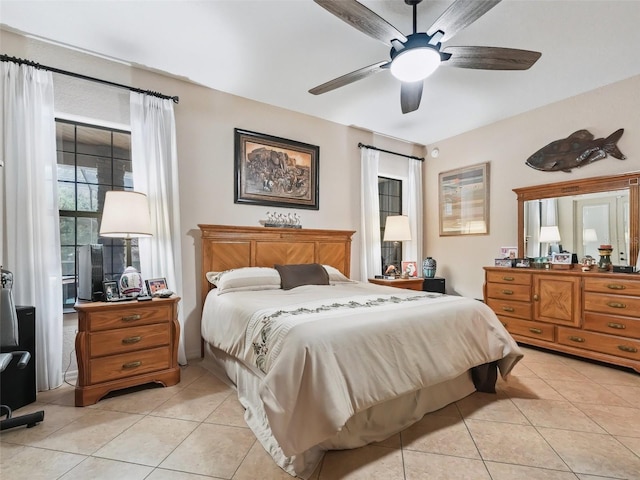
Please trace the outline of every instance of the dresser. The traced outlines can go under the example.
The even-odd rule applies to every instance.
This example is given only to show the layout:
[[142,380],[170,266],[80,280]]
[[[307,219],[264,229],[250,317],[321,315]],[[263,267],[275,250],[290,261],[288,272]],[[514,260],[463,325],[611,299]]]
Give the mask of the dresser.
[[488,306],[494,311],[510,333],[520,343],[533,345],[635,369],[640,373],[640,275],[591,272],[583,272],[577,269],[565,270],[546,270],[485,267],[484,299]]
[[78,377],[75,393],[75,406],[83,406],[94,404],[110,391],[157,381],[165,386],[176,385],[180,380],[180,370],[177,360],[177,353],[180,329],[177,316],[177,308],[180,298],[175,296],[166,299],[156,298],[150,301],[135,301],[111,303],[105,302],[77,303],[74,307],[78,313],[78,331],[75,342],[78,367]]

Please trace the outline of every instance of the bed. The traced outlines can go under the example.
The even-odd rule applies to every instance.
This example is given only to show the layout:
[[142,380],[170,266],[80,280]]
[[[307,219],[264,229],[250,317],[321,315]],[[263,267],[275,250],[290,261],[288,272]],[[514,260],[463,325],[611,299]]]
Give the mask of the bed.
[[202,235],[202,263],[200,267],[203,307],[201,331],[205,365],[236,388],[240,402],[245,408],[245,420],[274,461],[291,475],[308,478],[326,450],[354,448],[385,439],[419,420],[424,414],[441,408],[478,390],[494,392],[497,375],[507,376],[523,354],[492,311],[481,302],[467,298],[387,287],[349,280],[352,231],[199,225]]

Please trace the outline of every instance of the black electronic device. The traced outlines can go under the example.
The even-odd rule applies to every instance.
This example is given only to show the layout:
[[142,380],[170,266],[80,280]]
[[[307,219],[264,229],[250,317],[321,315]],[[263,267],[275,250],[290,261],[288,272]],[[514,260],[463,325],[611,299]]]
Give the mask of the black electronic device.
[[439,277],[434,277],[432,278],[424,278],[423,283],[423,291],[440,293],[445,294],[445,278]]
[[[3,371],[0,375],[0,403],[6,405],[15,410],[36,401],[36,367],[35,330],[36,326],[35,313],[35,308],[31,306],[16,306],[16,310],[18,322],[18,345],[1,347],[0,352],[5,353],[16,351],[29,351],[31,358],[25,368],[19,369],[13,365]],[[19,362],[16,357],[11,362]]]
[[103,261],[103,246],[100,244],[90,244],[78,246],[78,288],[77,292],[78,299],[91,301],[95,298],[94,293],[103,291],[104,270]]
[[140,296],[136,297],[137,299],[137,301],[148,301],[152,300],[153,297],[146,295],[144,296]]
[[613,272],[616,273],[635,273],[635,270],[633,266],[627,265],[613,265]]

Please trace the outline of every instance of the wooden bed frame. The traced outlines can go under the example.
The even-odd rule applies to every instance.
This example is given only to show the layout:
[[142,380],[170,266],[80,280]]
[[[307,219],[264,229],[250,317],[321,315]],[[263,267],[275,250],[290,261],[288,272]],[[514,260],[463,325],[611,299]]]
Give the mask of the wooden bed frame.
[[207,294],[213,286],[206,279],[206,272],[217,272],[235,268],[253,266],[272,267],[276,264],[290,264],[319,263],[335,267],[348,277],[350,276],[351,249],[351,238],[355,231],[336,230],[230,226],[198,224],[202,234],[201,283],[201,300],[203,305]]

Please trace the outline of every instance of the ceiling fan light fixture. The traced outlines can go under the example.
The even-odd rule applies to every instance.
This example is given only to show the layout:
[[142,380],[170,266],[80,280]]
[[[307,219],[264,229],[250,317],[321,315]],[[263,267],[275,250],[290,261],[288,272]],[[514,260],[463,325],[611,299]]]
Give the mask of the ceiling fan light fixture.
[[438,51],[430,47],[414,47],[399,52],[393,59],[390,69],[392,75],[401,81],[406,82],[414,82],[422,80],[428,77],[439,67],[441,59]]

